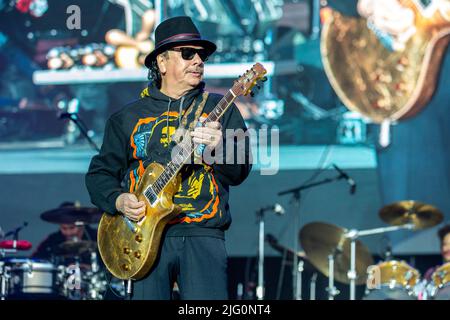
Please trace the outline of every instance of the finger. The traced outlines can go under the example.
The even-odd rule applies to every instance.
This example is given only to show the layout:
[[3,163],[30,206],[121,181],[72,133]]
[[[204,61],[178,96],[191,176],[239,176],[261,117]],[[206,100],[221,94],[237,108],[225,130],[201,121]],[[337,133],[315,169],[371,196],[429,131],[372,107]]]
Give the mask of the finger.
[[219,131],[222,127],[220,122],[216,121],[214,122],[210,122],[206,123],[206,127],[215,129],[219,129]]
[[195,144],[204,144],[208,146],[212,144],[214,142],[208,139],[194,137],[193,139],[192,139]]
[[125,210],[129,213],[136,215],[138,215],[144,212],[145,212],[145,207],[137,209],[128,208]]
[[145,215],[145,209],[128,209],[126,215],[133,218],[134,219],[139,219]]
[[130,214],[126,214],[127,218],[128,218],[133,221],[137,222],[137,221],[141,220],[141,219],[143,215],[136,215]]
[[218,129],[215,129],[206,127],[202,127],[200,128],[196,128],[193,132],[193,133],[198,134],[217,135],[222,135],[222,131]]
[[143,201],[128,201],[126,204],[126,206],[130,208],[135,209],[143,207],[145,207],[145,202]]
[[128,193],[127,196],[127,198],[126,199],[137,202],[138,201],[139,201],[136,195],[132,193]]
[[199,139],[209,142],[222,140],[222,136],[221,135],[201,134],[194,134],[196,135],[192,135],[193,140],[195,143],[194,139]]

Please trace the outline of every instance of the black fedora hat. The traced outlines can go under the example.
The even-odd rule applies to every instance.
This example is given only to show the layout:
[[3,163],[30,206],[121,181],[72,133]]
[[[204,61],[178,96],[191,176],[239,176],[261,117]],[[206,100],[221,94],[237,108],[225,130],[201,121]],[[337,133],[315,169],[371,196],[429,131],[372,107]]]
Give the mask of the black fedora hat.
[[212,42],[202,38],[199,31],[189,16],[182,16],[170,18],[160,23],[155,30],[155,49],[146,56],[145,63],[145,67],[150,68],[152,63],[158,54],[168,49],[177,45],[184,44],[200,45],[212,54],[216,49],[216,45]]

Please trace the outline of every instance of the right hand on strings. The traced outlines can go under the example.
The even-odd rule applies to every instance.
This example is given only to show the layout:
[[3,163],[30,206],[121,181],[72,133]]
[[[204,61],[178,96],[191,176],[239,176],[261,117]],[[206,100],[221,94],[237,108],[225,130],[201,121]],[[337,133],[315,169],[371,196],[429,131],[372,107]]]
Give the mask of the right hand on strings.
[[135,194],[129,193],[123,193],[117,197],[115,205],[117,210],[122,213],[131,220],[138,221],[144,217],[145,213],[145,208],[146,206],[144,201],[139,201]]

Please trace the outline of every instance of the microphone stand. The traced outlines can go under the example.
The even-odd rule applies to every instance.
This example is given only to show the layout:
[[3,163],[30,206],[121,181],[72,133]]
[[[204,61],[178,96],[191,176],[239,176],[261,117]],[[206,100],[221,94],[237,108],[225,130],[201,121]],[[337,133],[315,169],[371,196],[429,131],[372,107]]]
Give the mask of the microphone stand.
[[99,148],[96,144],[91,138],[88,133],[87,127],[77,113],[66,113],[61,116],[61,118],[65,118],[66,117],[74,123],[79,129],[82,134],[87,140],[93,149],[97,151],[97,152],[101,152]]
[[[322,180],[286,190],[278,193],[278,196],[280,196],[288,194],[292,194],[292,201],[297,209],[296,212],[299,213],[294,215],[294,230],[296,233],[299,228],[300,205],[301,195],[301,191],[321,185],[329,183],[340,180],[346,178],[341,174],[333,178],[327,178]],[[295,232],[294,237],[294,251],[292,273],[292,280],[293,296],[295,300],[301,300],[301,273],[303,270],[302,265],[300,265],[297,253],[298,251],[298,242],[297,235]]]

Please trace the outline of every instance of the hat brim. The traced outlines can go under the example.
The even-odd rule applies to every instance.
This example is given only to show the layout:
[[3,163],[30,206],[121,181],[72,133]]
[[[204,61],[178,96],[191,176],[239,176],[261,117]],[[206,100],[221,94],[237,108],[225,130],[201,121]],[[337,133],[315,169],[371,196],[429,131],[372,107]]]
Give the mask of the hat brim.
[[199,45],[208,50],[208,55],[209,55],[213,54],[216,50],[216,46],[213,42],[203,39],[191,40],[193,39],[188,39],[184,40],[179,40],[174,42],[166,43],[156,48],[146,56],[145,61],[145,67],[150,68],[153,61],[156,59],[157,55],[161,53],[170,48],[183,44]]

